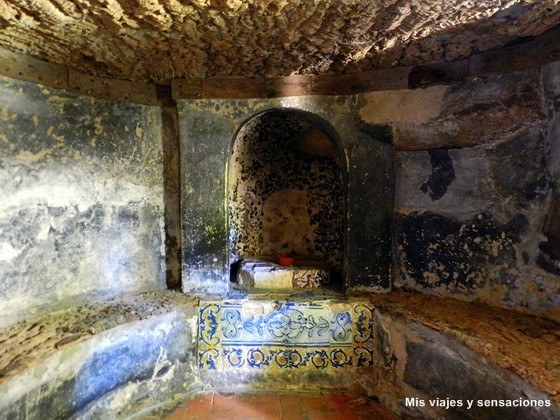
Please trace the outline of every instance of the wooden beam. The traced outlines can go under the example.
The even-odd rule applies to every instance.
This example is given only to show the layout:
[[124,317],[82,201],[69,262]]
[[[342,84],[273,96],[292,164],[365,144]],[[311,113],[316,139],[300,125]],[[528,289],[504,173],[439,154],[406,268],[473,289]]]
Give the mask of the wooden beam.
[[15,53],[4,49],[0,49],[0,74],[14,79],[26,81],[49,86],[64,90],[68,90],[68,82],[67,69],[63,66],[47,63],[27,55]]
[[306,96],[312,94],[311,83],[311,76],[303,75],[295,75],[293,76],[272,78],[266,80],[267,97],[272,98],[294,96]]
[[69,70],[68,77],[69,75],[69,90],[75,92],[84,94],[98,98],[120,101],[130,102],[148,105],[159,105],[160,103],[157,95],[156,86],[149,84],[142,84],[123,80],[97,77],[88,75],[74,70]]
[[202,79],[172,79],[171,84],[172,96],[175,100],[180,98],[183,99],[198,99],[202,97]]
[[407,89],[408,85],[408,76],[410,69],[409,67],[397,67],[399,68],[374,70],[366,72],[338,75],[321,75],[312,77],[312,93],[315,95],[349,95],[372,91],[389,90],[396,90]]
[[264,78],[251,78],[232,76],[230,77],[215,77],[207,78],[202,80],[202,98],[210,99],[212,98],[239,99],[262,98],[267,97],[266,83]]

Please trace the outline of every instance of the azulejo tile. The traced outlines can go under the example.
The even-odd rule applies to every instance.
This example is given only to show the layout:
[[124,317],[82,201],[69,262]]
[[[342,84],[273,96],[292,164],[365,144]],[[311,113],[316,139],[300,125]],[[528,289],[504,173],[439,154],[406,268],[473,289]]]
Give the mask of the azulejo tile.
[[343,311],[337,312],[333,312],[331,322],[330,334],[331,336],[331,344],[342,345],[346,345],[351,346],[353,337],[352,328],[352,318],[349,311]]
[[244,299],[236,301],[208,302],[201,304],[199,315],[198,362],[200,368],[213,370],[232,369],[278,368],[283,369],[309,368],[315,369],[373,366],[373,308],[363,304],[343,302],[334,303],[326,301],[316,302],[287,302],[282,304],[272,301],[257,302]]
[[230,368],[239,368],[243,367],[246,363],[247,357],[247,349],[243,347],[225,347],[222,351],[223,361],[223,365],[225,369]]
[[261,348],[248,348],[247,351],[247,366],[253,368],[259,368],[269,366],[274,354],[269,350]]
[[336,368],[340,368],[349,366],[353,366],[353,362],[354,358],[351,349],[345,348],[335,348],[331,350],[329,355],[332,366]]
[[242,345],[246,343],[268,345],[289,345],[311,346],[320,343],[328,344],[329,340],[330,325],[327,311],[311,310],[308,306],[286,303],[278,309],[267,313],[247,315],[242,306],[229,304],[221,307],[221,314],[219,318],[223,344],[232,345]]
[[373,308],[362,303],[353,303],[352,314],[354,339],[353,337],[354,354],[356,357],[356,367],[371,367],[374,363],[374,319]]
[[305,367],[317,369],[324,369],[330,367],[337,368],[341,368],[353,365],[353,356],[350,349],[324,348],[307,348],[273,347],[237,348],[232,347],[223,349],[224,361],[224,368],[238,368],[245,367],[251,369],[264,367],[286,369],[292,369]]
[[205,302],[199,311],[198,324],[198,362],[199,368],[213,370],[217,370],[221,368],[220,345],[220,336],[218,319],[220,308],[219,303]]

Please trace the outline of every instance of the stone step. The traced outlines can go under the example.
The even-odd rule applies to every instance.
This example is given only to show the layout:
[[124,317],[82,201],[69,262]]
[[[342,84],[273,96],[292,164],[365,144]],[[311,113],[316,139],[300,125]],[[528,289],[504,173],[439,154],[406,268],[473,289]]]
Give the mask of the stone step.
[[255,258],[246,258],[241,261],[237,276],[237,281],[240,285],[252,288],[265,289],[317,288],[323,286],[330,284],[330,270],[328,264],[321,260],[310,258],[297,258],[294,266],[283,266],[275,263],[273,259],[268,257],[259,257]]

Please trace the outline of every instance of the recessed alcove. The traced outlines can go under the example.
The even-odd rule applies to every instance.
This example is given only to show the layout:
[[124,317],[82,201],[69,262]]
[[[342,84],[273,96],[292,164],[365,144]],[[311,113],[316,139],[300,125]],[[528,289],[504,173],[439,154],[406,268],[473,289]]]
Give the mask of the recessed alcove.
[[[295,287],[342,286],[345,213],[345,184],[346,174],[341,147],[334,131],[326,122],[300,111],[288,110],[271,110],[253,117],[242,126],[235,139],[229,164],[228,205],[229,261],[232,272],[232,281],[238,281],[236,270],[243,259],[255,259],[260,261],[259,269],[263,278],[267,264],[273,273],[281,268],[275,264],[275,257],[280,254],[295,256],[294,269],[283,269],[285,274],[293,273],[293,278],[286,280]],[[243,265],[242,271],[249,274],[251,270],[248,265]]]
[[[278,210],[278,204],[293,203],[294,209],[307,224],[307,243],[302,229],[296,224],[287,227],[299,235],[293,250],[301,256],[323,261],[332,268],[335,286],[349,290],[388,291],[390,286],[391,244],[391,220],[393,208],[393,150],[389,128],[376,124],[365,124],[356,118],[357,104],[351,97],[325,97],[321,101],[311,96],[282,98],[265,98],[254,100],[217,100],[205,101],[185,99],[178,100],[178,109],[181,149],[181,193],[183,254],[182,287],[184,292],[224,292],[231,288],[231,266],[242,257],[272,256],[286,244],[284,230],[276,229],[280,236],[271,238],[274,229],[268,229],[268,245],[264,247],[262,225],[274,225],[282,215],[267,222],[261,215],[264,205]],[[258,176],[249,179],[248,174],[237,174],[242,167],[233,160],[246,145],[247,135],[261,130],[264,139],[271,133],[269,148],[279,147],[285,143],[284,151],[272,153],[263,146],[267,139],[253,149],[262,150],[269,162],[281,159],[288,168],[277,168],[265,183],[262,173],[263,160],[251,159],[251,173]],[[246,194],[238,188],[258,183],[257,193],[266,190],[268,204],[253,194]],[[298,187],[288,200],[281,197],[289,176],[293,176]],[[233,197],[244,204],[231,215],[229,200]],[[267,122],[274,121],[274,130],[265,129]],[[328,183],[319,178],[322,173],[334,182]],[[246,178],[234,189],[238,175]],[[306,194],[311,194],[310,202],[302,206]],[[324,203],[331,192],[338,197]],[[311,207],[325,207],[311,212],[309,203],[315,203]],[[295,166],[285,163],[297,157]],[[341,188],[333,191],[335,181]]]
[[[327,7],[320,2],[260,10],[255,2],[236,2],[247,11],[199,2],[211,14],[195,13],[183,1],[160,11],[116,1],[121,7],[99,15],[93,5],[87,16],[64,7],[53,14],[48,0],[39,0],[27,8],[8,0],[0,30],[2,47],[16,34],[18,48],[42,52],[30,22],[39,22],[38,28],[75,28],[97,36],[94,48],[63,66],[0,49],[0,420],[56,418],[163,418],[180,405],[170,418],[203,417],[251,418],[314,418],[311,406],[320,414],[372,417],[355,398],[385,407],[379,417],[448,418],[560,418],[560,193],[560,27],[545,32],[560,16],[552,5],[527,6],[523,0],[492,8],[443,1],[427,13],[411,13],[399,3],[376,12],[371,4]],[[101,36],[106,16],[118,15],[108,27],[113,42],[127,36],[120,24],[144,33],[132,18],[147,22],[164,55],[152,55],[151,34],[122,43],[141,58],[128,73],[121,47]],[[192,24],[206,31],[203,44],[181,51],[180,35]],[[277,265],[277,253],[296,256],[293,266]],[[51,44],[38,57],[53,59],[62,50]],[[447,25],[440,16],[465,19],[469,26]],[[357,27],[376,34],[372,49]],[[298,30],[279,24],[279,14]],[[289,36],[279,44],[277,37],[284,29]],[[341,44],[319,39],[327,33]],[[70,17],[88,25],[67,25]],[[272,18],[277,26],[266,41]],[[242,52],[232,50],[234,37]],[[294,19],[305,9],[305,21]],[[312,13],[312,6],[329,14]],[[412,32],[426,39],[409,39]]]

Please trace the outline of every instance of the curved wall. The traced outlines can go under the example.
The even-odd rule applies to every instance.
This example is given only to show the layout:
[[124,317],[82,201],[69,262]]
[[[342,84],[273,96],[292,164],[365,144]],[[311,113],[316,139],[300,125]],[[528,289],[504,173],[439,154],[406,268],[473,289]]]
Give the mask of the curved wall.
[[551,150],[560,140],[549,131],[548,105],[542,82],[543,70],[536,69],[471,80],[456,86],[430,88],[435,95],[424,97],[422,102],[434,112],[422,120],[392,121],[396,150],[395,222],[394,251],[395,285],[428,293],[486,302],[558,317],[560,283],[556,275],[542,270],[537,263],[540,243],[544,239],[542,228],[552,187],[559,179],[551,170]]
[[[388,291],[390,286],[390,264],[392,196],[392,149],[390,145],[390,134],[382,127],[360,124],[356,117],[356,105],[353,97],[291,97],[285,98],[247,100],[243,99],[178,100],[180,130],[181,154],[183,257],[183,292],[224,292],[228,290],[229,278],[227,207],[227,167],[234,138],[247,120],[265,111],[283,109],[306,111],[328,122],[338,135],[345,153],[348,170],[347,243],[344,283],[347,288],[355,290]],[[376,203],[375,211],[371,211],[370,203]]]
[[2,324],[43,306],[51,307],[61,301],[87,294],[119,293],[124,291],[160,288],[164,285],[163,213],[163,177],[160,108],[142,105],[121,103],[72,94],[43,86],[0,77],[0,223],[0,304],[2,308]]
[[[557,117],[549,111],[557,108],[557,64],[466,79],[455,83],[414,89],[376,91],[344,96],[307,96],[261,99],[179,99],[183,161],[183,206],[188,209],[192,199],[198,200],[196,207],[209,210],[208,202],[217,203],[212,223],[222,218],[224,182],[222,173],[229,151],[228,142],[247,118],[265,109],[291,107],[311,111],[330,122],[340,135],[346,151],[349,170],[349,251],[348,274],[344,283],[352,290],[388,291],[391,284],[425,293],[481,301],[558,318],[560,283],[558,274],[539,265],[540,245],[545,239],[542,230],[551,191],[557,180]],[[208,290],[221,282],[202,284],[199,279],[208,279],[207,271],[199,277],[190,268],[223,266],[214,250],[222,249],[225,242],[218,230],[211,247],[207,247],[204,226],[187,210],[184,214],[184,234],[192,233],[185,248],[184,290]],[[377,277],[385,257],[393,258],[392,275]],[[204,259],[192,260],[197,251],[212,249]],[[392,208],[391,216],[380,216],[379,206]],[[199,177],[200,173],[208,174],[209,167],[214,175],[203,183]],[[191,171],[202,161],[204,169]],[[384,246],[392,241],[392,251]],[[214,272],[216,279],[226,275]]]
[[[495,51],[489,51],[460,61],[430,63],[417,67],[380,70],[352,75],[297,76],[279,79],[214,78],[173,81],[171,92],[178,103],[182,168],[183,290],[188,291],[225,290],[227,261],[226,168],[232,140],[245,120],[268,109],[289,107],[313,112],[331,123],[341,135],[349,169],[348,246],[349,263],[346,283],[350,288],[388,292],[392,280],[388,260],[393,257],[394,284],[428,293],[475,299],[558,317],[559,274],[539,261],[541,243],[548,241],[542,230],[551,192],[557,182],[558,117],[558,63],[560,48],[557,27],[529,41]],[[160,104],[156,87],[95,78],[36,62],[24,65],[2,57],[2,72],[72,90],[79,90],[95,96],[115,97],[124,90],[130,93],[123,100]]]

